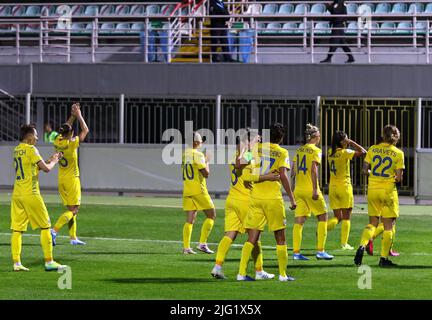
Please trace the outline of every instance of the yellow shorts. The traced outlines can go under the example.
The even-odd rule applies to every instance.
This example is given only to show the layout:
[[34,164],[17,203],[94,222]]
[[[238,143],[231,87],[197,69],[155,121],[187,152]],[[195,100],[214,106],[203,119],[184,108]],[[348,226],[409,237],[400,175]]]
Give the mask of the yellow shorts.
[[394,186],[390,188],[376,189],[368,189],[368,215],[373,216],[387,218],[399,218],[399,203],[397,190]]
[[354,204],[353,188],[351,184],[343,185],[334,185],[330,184],[329,189],[329,197],[330,207],[332,210],[339,209],[344,209],[353,208]]
[[245,233],[244,223],[248,213],[249,205],[249,200],[244,200],[234,199],[228,196],[226,200],[225,207],[225,232],[232,231],[236,231],[241,233]]
[[319,191],[318,196],[319,196],[318,200],[312,200],[312,190],[301,190],[295,189],[294,194],[295,199],[297,204],[295,211],[295,217],[310,217],[311,213],[317,216],[321,215],[327,212],[327,207],[323,195],[321,191]]
[[63,179],[59,179],[59,185],[58,187],[61,198],[65,206],[70,205],[68,206],[80,205],[81,203],[81,188],[80,179],[79,177],[75,177],[73,178]]
[[286,219],[285,208],[283,199],[255,199],[251,198],[249,208],[248,214],[244,225],[245,229],[254,229],[258,230],[263,231],[267,222],[269,231],[276,231],[281,230],[286,228]]
[[17,231],[26,232],[29,221],[33,230],[38,228],[46,229],[51,227],[50,219],[44,201],[40,195],[28,195],[30,196],[13,197],[11,203],[11,229]]
[[190,196],[184,196],[183,199],[183,210],[186,211],[194,211],[211,209],[215,208],[213,202],[208,193],[203,193],[201,194]]

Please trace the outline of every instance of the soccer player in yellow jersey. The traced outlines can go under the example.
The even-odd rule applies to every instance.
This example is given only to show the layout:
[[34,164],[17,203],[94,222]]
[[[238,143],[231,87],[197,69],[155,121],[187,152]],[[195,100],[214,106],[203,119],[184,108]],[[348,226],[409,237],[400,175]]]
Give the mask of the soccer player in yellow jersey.
[[296,202],[292,193],[287,172],[290,170],[290,165],[288,151],[279,145],[283,140],[285,133],[285,129],[282,124],[274,123],[270,129],[270,142],[260,143],[254,151],[254,163],[252,171],[252,176],[264,175],[273,172],[279,173],[280,180],[274,181],[255,182],[252,190],[248,213],[243,227],[248,230],[248,239],[243,246],[237,280],[242,281],[254,281],[255,279],[247,276],[247,266],[252,253],[267,222],[269,230],[274,232],[276,243],[276,250],[278,261],[280,281],[292,281],[296,279],[286,274],[288,255],[285,237],[286,219],[285,208],[281,190],[282,185],[290,198],[292,210],[296,207]]
[[45,260],[45,270],[48,271],[58,270],[64,267],[53,260],[53,253],[52,240],[50,232],[51,225],[49,215],[42,197],[41,197],[38,178],[40,169],[47,173],[52,170],[59,160],[60,154],[56,152],[46,163],[41,157],[35,145],[38,140],[38,133],[33,125],[22,125],[20,131],[20,143],[14,150],[15,182],[11,202],[11,228],[12,232],[11,243],[11,247],[14,271],[30,271],[21,264],[22,233],[26,231],[29,221],[33,229],[41,228],[41,234],[40,238]]
[[210,173],[208,161],[208,157],[198,150],[201,146],[203,142],[200,134],[194,131],[193,138],[193,146],[186,149],[183,155],[182,167],[183,183],[183,209],[186,213],[186,222],[183,229],[183,254],[195,254],[190,245],[193,226],[197,212],[203,210],[207,217],[202,226],[199,244],[196,248],[205,253],[210,254],[215,253],[207,247],[207,240],[214,225],[216,214],[214,205],[208,193],[206,181]]
[[379,262],[379,266],[384,267],[391,267],[395,265],[388,257],[394,236],[394,224],[399,215],[399,208],[398,193],[396,188],[396,184],[402,181],[404,167],[404,153],[399,149],[396,146],[400,138],[400,133],[397,127],[390,125],[386,125],[383,130],[383,142],[369,148],[363,166],[363,173],[369,176],[368,187],[368,205],[369,223],[364,229],[359,246],[354,259],[355,265],[361,265],[365,247],[372,238],[381,218],[384,227],[383,238],[381,245],[381,257]]
[[[341,246],[342,250],[353,250],[354,248],[348,244],[348,240],[350,231],[350,221],[352,209],[354,205],[354,200],[353,191],[350,174],[350,162],[353,158],[363,156],[367,153],[364,148],[355,142],[349,139],[346,133],[342,131],[337,131],[333,134],[332,141],[332,146],[328,153],[328,159],[330,170],[329,194],[330,206],[334,213],[334,217],[328,220],[327,227],[328,232],[334,228],[342,220],[341,237]],[[349,149],[351,145],[355,150]]]
[[[226,279],[222,269],[225,258],[232,243],[236,238],[239,233],[245,233],[244,224],[248,211],[252,184],[244,181],[245,174],[250,173],[250,168],[252,160],[251,150],[254,146],[260,140],[260,136],[252,132],[247,129],[247,133],[242,138],[237,146],[236,156],[230,165],[231,179],[231,185],[229,193],[225,203],[225,234],[218,247],[215,265],[210,275],[218,279]],[[257,241],[254,249],[252,255],[255,262],[256,279],[271,279],[275,275],[267,273],[263,269],[263,259],[261,242]],[[274,181],[279,180],[279,173],[269,173],[266,175],[260,175],[255,179],[259,181]]]
[[[59,161],[58,186],[59,192],[64,205],[67,207],[67,210],[60,216],[51,232],[53,240],[55,246],[57,234],[64,225],[68,224],[69,229],[70,243],[73,245],[85,245],[85,242],[81,241],[77,238],[77,217],[81,202],[81,191],[80,174],[78,164],[78,155],[77,151],[81,142],[83,142],[89,132],[89,129],[82,115],[79,103],[75,103],[72,107],[71,117],[69,118],[68,122],[62,125],[59,131],[59,134],[54,142],[54,146],[57,152],[63,152],[63,156]],[[81,131],[78,136],[74,136],[74,132],[72,126],[75,119],[78,119]]]
[[305,132],[305,136],[306,144],[297,149],[296,155],[293,161],[293,175],[296,179],[294,193],[297,203],[297,207],[295,211],[295,221],[293,229],[293,256],[294,260],[310,260],[300,253],[302,237],[303,226],[307,218],[313,213],[318,218],[317,235],[317,248],[316,259],[332,260],[333,256],[325,252],[325,246],[327,235],[327,209],[326,204],[318,183],[318,167],[321,163],[322,151],[316,146],[320,141],[320,134],[319,129],[311,124],[307,124]]

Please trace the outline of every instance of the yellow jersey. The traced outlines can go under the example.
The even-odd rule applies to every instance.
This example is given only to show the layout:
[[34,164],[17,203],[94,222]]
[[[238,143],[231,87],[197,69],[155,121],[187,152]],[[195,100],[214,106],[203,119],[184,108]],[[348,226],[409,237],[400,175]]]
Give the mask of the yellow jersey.
[[369,148],[364,161],[370,164],[371,170],[369,177],[369,188],[385,188],[393,186],[395,183],[396,171],[405,168],[404,163],[404,152],[393,145],[386,143],[380,143]]
[[78,177],[80,175],[78,163],[78,154],[77,150],[79,147],[79,137],[76,137],[71,140],[63,139],[61,135],[58,135],[54,142],[55,151],[59,152],[63,152],[63,157],[59,161],[59,173],[58,175],[59,179]]
[[[263,175],[276,171],[279,172],[280,167],[284,167],[290,170],[290,163],[288,151],[277,144],[269,143],[259,143],[254,150],[253,154],[252,175],[256,176]],[[265,181],[261,182],[255,183],[250,196],[255,199],[262,199],[266,200],[271,199],[282,199],[281,185],[282,187],[281,181]]]
[[39,172],[39,168],[38,163],[43,160],[35,146],[24,143],[20,143],[14,150],[14,155],[15,176],[15,180],[13,192],[13,197],[20,197],[30,195],[40,195],[39,183],[38,178]]
[[[312,144],[306,144],[297,149],[294,161],[296,166],[296,176],[295,189],[309,191],[313,190],[312,178],[311,176],[312,162],[317,162],[315,163],[321,164],[322,152],[316,145]],[[319,185],[317,185],[317,191],[320,191]]]
[[350,162],[353,158],[355,154],[355,151],[351,149],[337,148],[333,156],[331,147],[328,152],[328,159],[330,171],[330,185],[345,186],[343,185],[351,184],[350,169]]
[[236,157],[231,161],[230,166],[231,179],[230,188],[228,196],[239,200],[248,201],[251,194],[251,190],[245,187],[244,182],[245,182],[243,178],[246,171],[250,165],[246,166],[243,170],[238,170],[235,168],[236,160],[239,152],[237,151]]
[[189,148],[184,151],[182,162],[183,189],[183,196],[190,196],[197,195],[203,193],[208,193],[207,189],[206,180],[201,173],[200,170],[206,168],[206,164],[205,157],[203,153],[193,148]]

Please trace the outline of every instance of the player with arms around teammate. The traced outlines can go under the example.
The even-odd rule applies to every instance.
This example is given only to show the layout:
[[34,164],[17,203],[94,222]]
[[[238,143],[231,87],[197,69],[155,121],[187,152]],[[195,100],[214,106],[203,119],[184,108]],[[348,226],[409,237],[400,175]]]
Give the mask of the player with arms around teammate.
[[[71,115],[67,122],[62,125],[60,129],[60,134],[53,143],[56,151],[63,153],[63,157],[59,161],[58,186],[59,192],[62,200],[67,209],[59,218],[51,232],[54,246],[56,243],[56,237],[61,228],[67,223],[69,228],[70,242],[73,245],[86,245],[77,238],[77,217],[81,202],[81,192],[80,173],[78,165],[78,150],[80,143],[84,141],[89,132],[89,129],[82,115],[79,103],[75,103],[72,107]],[[72,126],[75,119],[78,119],[81,131],[78,136],[74,136],[74,132]]]
[[[247,133],[241,138],[240,142],[236,147],[236,156],[230,164],[231,180],[231,184],[229,193],[225,203],[225,234],[218,247],[215,265],[211,272],[212,276],[218,279],[226,279],[222,269],[225,258],[232,243],[240,232],[244,234],[245,230],[243,225],[247,215],[249,206],[251,191],[253,187],[252,183],[249,183],[244,180],[246,174],[250,173],[250,169],[252,161],[252,155],[251,151],[260,139],[259,135],[247,129]],[[269,279],[275,276],[268,273],[263,270],[263,259],[261,242],[258,240],[252,253],[253,259],[255,261],[256,279]],[[255,180],[258,181],[274,181],[279,180],[279,173],[269,173],[265,175],[258,175]]]
[[388,257],[394,236],[394,224],[399,215],[399,202],[396,184],[402,181],[404,165],[404,153],[399,149],[396,146],[400,138],[400,133],[397,127],[393,125],[386,125],[383,130],[383,142],[369,148],[363,166],[363,173],[369,176],[368,187],[368,205],[369,223],[365,228],[362,235],[360,245],[355,255],[354,262],[357,265],[361,265],[365,247],[372,238],[381,218],[384,227],[383,238],[381,246],[381,257],[379,262],[379,266],[384,267],[391,267],[395,265]]
[[266,181],[254,183],[252,190],[248,213],[246,219],[244,226],[248,231],[248,239],[243,246],[237,280],[242,281],[252,281],[256,280],[247,275],[247,266],[251,255],[267,222],[269,230],[274,232],[276,243],[276,250],[278,261],[280,281],[292,281],[296,279],[286,274],[286,270],[288,258],[287,248],[285,236],[286,220],[285,208],[281,190],[281,185],[285,189],[290,200],[292,209],[296,208],[296,202],[292,193],[287,171],[290,170],[290,165],[288,151],[279,145],[283,140],[285,133],[285,129],[281,123],[274,123],[270,129],[270,142],[260,143],[254,152],[254,162],[252,175],[265,175],[272,172],[278,173],[281,180],[271,181]]
[[293,175],[296,179],[294,193],[297,203],[297,207],[295,211],[295,221],[293,229],[293,256],[294,260],[310,260],[300,253],[302,238],[303,225],[312,212],[318,219],[317,233],[317,248],[316,259],[332,260],[333,256],[325,252],[325,246],[327,235],[327,209],[326,204],[318,183],[318,168],[321,163],[322,151],[316,146],[320,141],[320,134],[319,129],[311,124],[306,124],[305,137],[306,144],[297,149],[295,157],[293,161]]
[[196,248],[205,253],[210,254],[215,253],[207,247],[207,240],[214,225],[216,214],[214,205],[208,193],[206,181],[210,173],[208,157],[198,150],[202,145],[203,142],[200,134],[194,131],[193,136],[193,146],[186,149],[183,155],[182,167],[183,183],[183,209],[186,213],[186,222],[183,229],[183,254],[195,254],[190,245],[193,226],[195,222],[197,211],[204,211],[207,217],[202,226],[199,244]]
[[[332,141],[332,146],[328,154],[328,160],[330,168],[329,198],[330,202],[330,207],[333,211],[335,216],[328,221],[327,228],[328,232],[334,228],[342,220],[341,237],[341,246],[342,250],[353,250],[354,248],[348,244],[348,240],[350,231],[350,221],[352,209],[354,205],[354,200],[353,191],[350,174],[350,161],[354,158],[363,156],[367,153],[364,148],[355,142],[349,139],[346,133],[342,131],[337,131],[333,134]],[[349,149],[351,145],[355,150]]]
[[30,271],[21,264],[22,233],[26,231],[29,221],[33,229],[41,228],[40,240],[45,260],[45,270],[48,271],[58,270],[64,267],[53,260],[53,255],[52,240],[50,232],[51,225],[49,215],[42,197],[40,193],[38,177],[40,169],[47,173],[52,170],[59,160],[60,154],[58,153],[53,154],[47,162],[42,159],[35,145],[38,140],[38,133],[33,125],[23,125],[20,129],[20,143],[14,150],[15,180],[11,203],[11,228],[12,232],[11,243],[11,247],[14,271]]

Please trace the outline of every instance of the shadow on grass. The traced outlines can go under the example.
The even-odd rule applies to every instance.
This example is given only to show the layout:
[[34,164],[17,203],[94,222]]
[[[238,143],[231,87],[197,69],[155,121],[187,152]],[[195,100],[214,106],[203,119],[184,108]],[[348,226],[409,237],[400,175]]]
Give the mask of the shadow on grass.
[[[25,247],[30,247],[39,246],[40,248],[40,244],[35,244],[27,243],[26,245],[25,241],[22,246]],[[12,245],[9,243],[0,243],[0,246],[10,247]]]
[[181,277],[177,278],[119,278],[107,279],[104,281],[120,284],[158,284],[165,283],[169,284],[176,283],[197,283],[212,282],[216,281],[213,279],[179,278]]
[[85,254],[92,255],[172,255],[177,253],[159,252],[104,252],[100,251],[102,252],[79,252],[80,254],[87,255]]
[[391,269],[405,269],[412,270],[417,269],[415,270],[428,269],[432,269],[432,264],[431,266],[421,265],[398,265],[394,267],[390,267],[384,268],[376,266],[380,269],[386,269],[384,270]]

